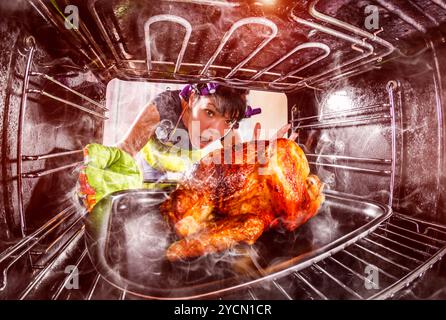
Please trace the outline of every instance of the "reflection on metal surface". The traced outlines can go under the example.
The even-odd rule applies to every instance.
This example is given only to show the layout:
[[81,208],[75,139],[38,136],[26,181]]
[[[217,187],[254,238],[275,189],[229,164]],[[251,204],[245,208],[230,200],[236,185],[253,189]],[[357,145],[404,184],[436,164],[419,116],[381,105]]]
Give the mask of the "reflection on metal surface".
[[215,60],[222,50],[234,32],[239,28],[246,25],[253,24],[258,24],[263,25],[270,28],[271,32],[269,36],[250,54],[242,61],[227,74],[225,78],[230,78],[234,74],[250,60],[277,35],[278,29],[276,25],[268,19],[264,18],[257,18],[253,17],[251,18],[247,18],[237,21],[225,34],[220,42],[219,46],[210,58],[200,73],[201,75],[205,75],[211,65]]
[[295,70],[291,71],[284,76],[282,76],[272,82],[278,82],[290,77],[295,74],[304,69],[314,64],[327,57],[330,53],[330,48],[326,45],[321,43],[313,42],[308,43],[300,44],[281,58],[262,70],[255,74],[250,80],[255,80],[273,68],[280,64],[294,54],[299,51],[304,49],[313,48],[317,48],[323,50],[324,52],[323,54],[314,60],[309,62]]
[[391,156],[392,160],[391,169],[392,175],[391,173],[390,188],[390,192],[388,204],[391,206],[393,205],[393,197],[395,185],[396,165],[396,124],[395,105],[394,90],[398,89],[398,83],[395,81],[390,81],[387,85],[387,89],[389,97],[390,108],[391,122]]
[[185,28],[185,34],[183,40],[182,46],[178,56],[173,74],[178,73],[186,50],[188,45],[192,30],[192,25],[185,19],[174,15],[164,14],[151,17],[144,25],[145,43],[147,58],[147,66],[149,73],[152,69],[152,63],[151,44],[152,38],[151,40],[150,29],[151,25],[158,22],[165,22],[167,21],[179,24]]
[[17,141],[17,191],[18,207],[20,223],[20,228],[22,237],[26,237],[26,219],[24,215],[23,192],[23,182],[22,178],[23,170],[22,156],[23,148],[23,137],[24,123],[27,106],[28,92],[29,82],[33,59],[36,48],[35,38],[29,36],[25,41],[26,48],[28,51],[27,61],[24,73],[24,77],[21,98],[19,113],[18,127],[17,132],[18,136]]
[[[115,286],[125,289],[128,293],[147,298],[169,299],[184,298],[195,298],[225,294],[243,288],[249,287],[253,288],[262,282],[272,280],[302,269],[340,250],[348,244],[355,242],[377,228],[379,224],[391,215],[390,208],[374,203],[362,202],[341,197],[332,192],[326,195],[327,199],[320,213],[305,224],[295,233],[283,234],[271,232],[267,234],[252,247],[257,265],[254,278],[235,272],[231,265],[238,265],[243,255],[229,255],[224,258],[216,257],[220,264],[212,264],[213,256],[206,256],[194,261],[168,265],[164,260],[165,245],[157,246],[170,237],[158,220],[159,214],[156,207],[164,197],[161,191],[156,193],[146,190],[130,190],[116,193],[102,200],[95,208],[93,214],[86,218],[86,239],[90,254],[97,269],[104,278]],[[285,298],[289,298],[289,292],[278,283],[274,285]],[[324,231],[318,229],[331,221],[337,225]],[[214,266],[212,274],[206,274],[208,262]],[[131,225],[144,226],[145,232],[134,230]],[[159,279],[170,279],[168,284],[161,285]],[[125,236],[131,228],[133,237]],[[148,203],[143,199],[153,199]],[[152,241],[157,241],[156,247]],[[108,236],[113,232],[113,237]],[[182,277],[187,276],[187,281]]]

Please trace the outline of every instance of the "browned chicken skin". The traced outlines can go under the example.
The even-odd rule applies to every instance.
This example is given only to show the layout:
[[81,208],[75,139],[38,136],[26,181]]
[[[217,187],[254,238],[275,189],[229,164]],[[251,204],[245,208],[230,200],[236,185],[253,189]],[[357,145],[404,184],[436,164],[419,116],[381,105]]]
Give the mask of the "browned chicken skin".
[[170,246],[166,254],[169,261],[174,261],[198,257],[208,253],[224,251],[240,243],[253,244],[265,230],[281,225],[289,231],[294,230],[316,214],[323,200],[322,185],[316,175],[310,175],[308,163],[304,153],[296,143],[286,138],[272,141],[255,141],[216,151],[203,158],[195,169],[190,175],[161,207],[161,211],[166,215],[174,226],[177,234],[181,239]]

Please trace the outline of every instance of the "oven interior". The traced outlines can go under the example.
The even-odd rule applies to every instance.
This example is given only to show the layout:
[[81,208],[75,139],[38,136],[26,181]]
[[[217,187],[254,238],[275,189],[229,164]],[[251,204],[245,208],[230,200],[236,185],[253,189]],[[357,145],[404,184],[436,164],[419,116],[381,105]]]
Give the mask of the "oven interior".
[[[188,288],[186,297],[234,299],[446,299],[446,266],[442,258],[446,250],[445,162],[446,2],[442,0],[372,0],[258,1],[190,0],[136,1],[125,0],[53,1],[30,0],[0,3],[2,18],[0,25],[1,107],[0,118],[1,137],[0,268],[0,299],[116,299],[169,298],[137,292],[118,285],[98,271],[86,246],[86,213],[77,200],[75,189],[78,171],[83,159],[82,147],[91,142],[104,143],[104,122],[109,120],[107,85],[113,80],[181,85],[209,81],[252,90],[285,93],[287,100],[288,121],[299,135],[296,141],[306,153],[312,171],[325,183],[327,196],[339,200],[338,218],[329,222],[350,221],[370,213],[372,203],[383,209],[382,219],[302,263],[291,263],[288,269],[257,276],[255,281],[210,289],[201,297]],[[369,281],[374,270],[379,274],[379,283]],[[329,224],[321,227],[320,234],[324,235],[328,228],[337,227]],[[73,289],[73,269],[78,277]]]

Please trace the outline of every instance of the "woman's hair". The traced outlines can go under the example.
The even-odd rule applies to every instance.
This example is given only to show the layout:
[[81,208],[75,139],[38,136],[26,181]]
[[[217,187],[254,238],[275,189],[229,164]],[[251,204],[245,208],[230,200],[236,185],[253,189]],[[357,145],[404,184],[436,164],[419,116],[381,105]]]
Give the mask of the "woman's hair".
[[216,99],[216,107],[219,112],[233,120],[239,121],[243,119],[245,115],[245,111],[247,106],[247,100],[246,95],[248,94],[248,90],[242,89],[237,89],[225,86],[219,85],[216,89],[215,93],[208,96]]

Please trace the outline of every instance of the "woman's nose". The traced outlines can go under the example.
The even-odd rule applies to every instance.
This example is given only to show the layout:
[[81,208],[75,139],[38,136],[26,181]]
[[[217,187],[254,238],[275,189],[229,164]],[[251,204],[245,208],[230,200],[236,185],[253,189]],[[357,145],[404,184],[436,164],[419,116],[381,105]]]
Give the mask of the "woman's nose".
[[221,134],[223,134],[225,129],[225,121],[214,119],[214,120],[204,125],[206,126],[203,128],[203,132],[205,130],[211,130],[215,131],[216,130]]

